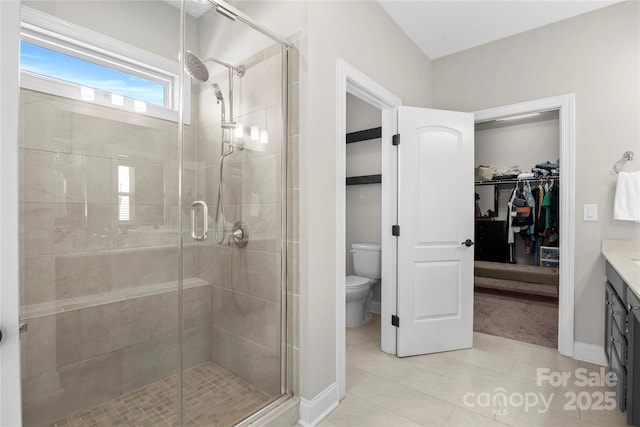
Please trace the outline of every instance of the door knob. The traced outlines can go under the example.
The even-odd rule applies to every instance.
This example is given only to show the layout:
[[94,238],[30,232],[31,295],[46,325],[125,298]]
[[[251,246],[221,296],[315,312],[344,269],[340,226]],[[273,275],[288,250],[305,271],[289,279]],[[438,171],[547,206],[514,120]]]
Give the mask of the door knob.
[[467,247],[469,247],[475,244],[474,243],[471,239],[467,239],[460,244],[462,244],[466,246]]

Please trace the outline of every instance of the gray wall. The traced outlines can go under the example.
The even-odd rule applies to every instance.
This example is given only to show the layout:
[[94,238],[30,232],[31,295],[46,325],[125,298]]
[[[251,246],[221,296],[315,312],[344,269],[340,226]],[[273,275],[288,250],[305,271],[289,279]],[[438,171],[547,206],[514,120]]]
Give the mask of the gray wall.
[[[575,341],[602,346],[603,334],[604,260],[601,254],[601,240],[606,239],[640,239],[640,224],[613,220],[612,210],[616,177],[611,168],[627,149],[640,153],[639,102],[639,2],[628,1],[433,61],[433,106],[437,108],[470,111],[569,93],[576,94],[575,217],[571,219],[575,226]],[[582,222],[582,205],[592,203],[599,204],[599,222]],[[640,162],[637,158],[623,167],[629,171],[640,169]]]
[[307,85],[302,97],[307,106],[303,114],[303,140],[300,149],[301,193],[301,286],[302,292],[301,315],[301,341],[303,352],[301,359],[301,395],[306,398],[312,398],[336,380],[335,347],[336,297],[336,191],[334,182],[336,150],[335,141],[336,115],[336,59],[341,58],[402,98],[404,105],[430,106],[430,62],[375,2],[309,2],[308,7],[308,28]]

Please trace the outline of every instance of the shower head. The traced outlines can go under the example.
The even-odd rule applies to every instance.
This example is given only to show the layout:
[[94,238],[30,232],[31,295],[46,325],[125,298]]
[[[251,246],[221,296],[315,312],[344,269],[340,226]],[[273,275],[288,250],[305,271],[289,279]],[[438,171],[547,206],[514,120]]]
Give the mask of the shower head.
[[204,64],[197,56],[190,52],[186,50],[185,61],[185,71],[193,78],[201,82],[206,82],[209,78],[209,74],[208,70]]
[[218,84],[217,83],[213,83],[212,86],[212,88],[217,99],[218,103],[220,103],[222,102],[224,106],[224,100],[222,92]]

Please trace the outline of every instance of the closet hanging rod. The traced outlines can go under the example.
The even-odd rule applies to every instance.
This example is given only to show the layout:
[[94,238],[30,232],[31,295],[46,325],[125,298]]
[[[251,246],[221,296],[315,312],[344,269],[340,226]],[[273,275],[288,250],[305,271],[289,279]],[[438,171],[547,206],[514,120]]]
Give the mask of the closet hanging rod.
[[634,153],[631,151],[626,151],[623,155],[621,159],[616,162],[613,167],[614,172],[617,174],[620,172],[618,168],[619,165],[625,162],[633,159]]
[[542,177],[532,178],[526,178],[518,179],[516,178],[499,180],[495,180],[475,181],[474,184],[477,185],[491,185],[506,184],[510,184],[522,182],[532,182],[539,181],[541,182],[553,180],[557,181],[561,180],[559,175],[555,175],[553,176]]

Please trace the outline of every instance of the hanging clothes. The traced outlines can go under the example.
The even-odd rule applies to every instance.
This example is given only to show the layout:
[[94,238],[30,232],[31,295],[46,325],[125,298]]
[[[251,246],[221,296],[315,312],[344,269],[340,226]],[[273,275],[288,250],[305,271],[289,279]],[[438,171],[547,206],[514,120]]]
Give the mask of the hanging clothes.
[[548,230],[549,238],[549,242],[555,246],[559,238],[559,194],[560,190],[558,182],[554,182],[552,179],[550,187],[550,195],[549,218],[549,225]]
[[530,182],[527,181],[524,187],[524,195],[531,210],[531,219],[532,223],[528,229],[528,234],[532,235],[535,231],[535,219],[536,205],[535,198],[531,189]]
[[537,189],[537,198],[538,202],[537,207],[538,205],[537,213],[535,221],[536,226],[535,227],[535,233],[539,236],[543,236],[546,227],[545,222],[545,212],[543,207],[543,203],[546,192],[545,188],[543,183],[541,182]]
[[509,263],[516,263],[515,250],[515,246],[514,233],[519,232],[520,228],[513,225],[512,218],[518,213],[513,210],[514,205],[513,205],[516,195],[517,185],[512,192],[509,202],[507,204],[507,215],[508,213],[507,222],[508,226],[507,241],[509,249]]
[[541,240],[540,244],[545,246],[556,243],[559,236],[558,232],[559,222],[559,187],[552,181],[540,185],[539,190],[539,197],[540,203],[536,220],[535,230],[537,237]]
[[530,254],[531,241],[528,237],[530,228],[534,223],[534,210],[528,201],[532,200],[532,194],[527,195],[526,187],[523,183],[522,188],[518,182],[512,192],[508,205],[508,210],[509,216],[507,220],[509,229],[508,232],[509,256],[509,263],[517,263],[515,252],[515,241],[514,234],[519,233],[525,239],[525,251]]
[[525,231],[521,231],[521,235],[525,243],[525,253],[529,254],[533,253],[537,250],[535,242],[536,242],[535,233],[535,222],[536,204],[534,196],[531,189],[530,182],[527,181],[523,186],[523,190],[524,196],[531,210],[530,213],[530,224]]

